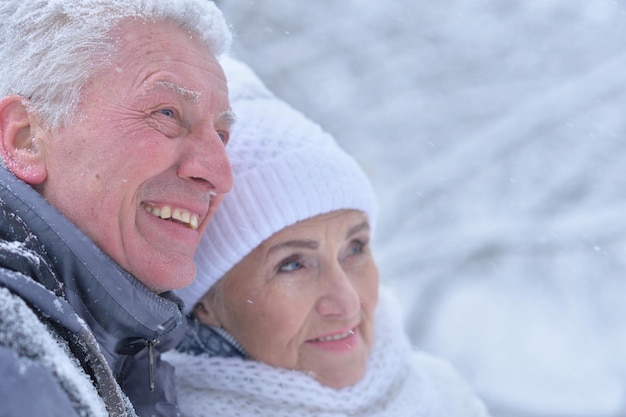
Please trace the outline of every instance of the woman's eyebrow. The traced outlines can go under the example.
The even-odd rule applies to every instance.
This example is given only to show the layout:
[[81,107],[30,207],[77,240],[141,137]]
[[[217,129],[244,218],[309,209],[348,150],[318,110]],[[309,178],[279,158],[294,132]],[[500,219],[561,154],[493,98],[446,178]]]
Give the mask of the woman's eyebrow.
[[319,248],[319,242],[311,240],[291,240],[289,241],[281,242],[269,248],[268,254],[280,249],[285,248],[298,248],[311,249],[315,249]]
[[349,229],[346,235],[346,239],[347,239],[364,230],[369,230],[370,228],[369,222],[366,219],[365,221]]
[[[319,242],[312,240],[306,240],[291,240],[283,242],[278,243],[272,246],[268,250],[268,254],[275,251],[286,247],[290,248],[294,248],[315,249],[319,248]],[[369,230],[370,228],[369,222],[366,220],[361,223],[349,229],[346,235],[346,239],[347,239],[360,232],[364,230]]]

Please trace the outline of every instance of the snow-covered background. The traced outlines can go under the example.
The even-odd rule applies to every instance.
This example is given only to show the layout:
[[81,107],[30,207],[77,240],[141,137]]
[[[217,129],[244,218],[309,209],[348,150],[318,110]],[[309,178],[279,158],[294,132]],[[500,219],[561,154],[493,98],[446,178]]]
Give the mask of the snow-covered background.
[[416,346],[450,360],[488,403],[495,417],[626,417],[626,3],[622,0],[399,0],[393,1],[353,0],[302,2],[282,0],[220,0],[220,4],[235,33],[235,52],[257,71],[273,91],[323,125],[365,167],[380,197],[381,211],[375,244],[384,281],[396,289],[404,307],[407,328]]

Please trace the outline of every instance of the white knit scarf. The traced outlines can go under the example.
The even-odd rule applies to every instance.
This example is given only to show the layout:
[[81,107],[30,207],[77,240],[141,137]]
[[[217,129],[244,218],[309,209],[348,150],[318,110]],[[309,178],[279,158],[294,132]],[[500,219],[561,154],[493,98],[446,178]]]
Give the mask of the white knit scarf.
[[[259,362],[237,358],[222,358],[190,355],[178,352],[169,352],[165,356],[176,368],[180,409],[185,417],[243,417],[254,416],[277,417],[338,417],[342,416],[385,417],[452,417],[448,404],[460,391],[447,387],[441,391],[439,383],[447,384],[447,379],[458,385],[455,374],[447,374],[445,368],[440,367],[433,373],[418,367],[415,355],[403,330],[400,318],[391,311],[389,299],[382,297],[377,313],[376,338],[369,360],[364,378],[355,385],[338,390],[324,386],[303,372],[275,368]],[[461,393],[460,405],[464,403],[462,417],[483,415],[479,402],[469,391]]]

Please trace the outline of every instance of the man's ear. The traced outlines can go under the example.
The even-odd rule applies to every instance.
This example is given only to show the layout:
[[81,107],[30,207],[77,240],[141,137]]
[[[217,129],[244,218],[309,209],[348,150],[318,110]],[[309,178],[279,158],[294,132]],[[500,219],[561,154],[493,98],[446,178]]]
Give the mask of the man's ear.
[[36,135],[36,121],[25,104],[26,98],[15,95],[3,97],[0,101],[0,152],[6,167],[22,180],[32,185],[39,185],[46,179],[47,173],[43,148],[40,143],[40,139]]

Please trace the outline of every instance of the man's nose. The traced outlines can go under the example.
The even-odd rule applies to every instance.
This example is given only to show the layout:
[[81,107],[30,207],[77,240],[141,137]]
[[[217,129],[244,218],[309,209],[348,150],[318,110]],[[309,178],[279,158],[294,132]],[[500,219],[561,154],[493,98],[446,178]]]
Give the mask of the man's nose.
[[219,194],[224,194],[231,190],[233,183],[233,178],[231,165],[227,155],[225,146],[221,139],[216,131],[212,130],[206,134],[201,138],[194,140],[189,140],[182,160],[178,167],[178,176],[182,178],[187,178],[195,180],[197,182],[206,183],[209,191]]

